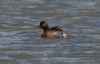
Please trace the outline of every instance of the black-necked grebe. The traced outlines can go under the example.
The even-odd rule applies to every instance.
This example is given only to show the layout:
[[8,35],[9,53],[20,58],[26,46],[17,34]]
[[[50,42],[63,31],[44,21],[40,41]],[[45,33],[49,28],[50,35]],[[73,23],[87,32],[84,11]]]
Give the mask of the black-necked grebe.
[[59,26],[55,26],[50,28],[49,27],[48,23],[45,21],[41,21],[40,24],[40,29],[41,27],[44,31],[41,36],[45,38],[67,38],[69,36],[66,34],[67,33],[63,31]]

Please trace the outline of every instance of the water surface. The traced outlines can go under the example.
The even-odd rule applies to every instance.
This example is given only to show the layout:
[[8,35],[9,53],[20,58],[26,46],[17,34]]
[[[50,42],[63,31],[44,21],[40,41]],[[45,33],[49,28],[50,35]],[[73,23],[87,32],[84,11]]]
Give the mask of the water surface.
[[[95,1],[89,0],[90,1],[86,0],[62,0],[29,0],[1,0],[0,3],[0,64],[100,64],[100,3],[99,5],[100,1],[98,0],[93,0]],[[63,30],[67,32],[68,33],[70,37],[67,39],[44,39],[40,37],[42,30],[36,27],[40,22],[42,20],[47,20],[50,25],[51,26],[55,25],[59,25],[62,26]]]

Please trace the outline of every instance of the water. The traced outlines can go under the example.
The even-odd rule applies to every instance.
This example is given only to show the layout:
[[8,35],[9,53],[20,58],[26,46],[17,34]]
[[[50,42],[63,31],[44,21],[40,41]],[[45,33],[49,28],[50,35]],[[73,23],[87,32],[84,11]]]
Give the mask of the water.
[[[100,64],[100,7],[99,0],[75,0],[31,0],[1,0],[0,3],[0,64]],[[50,25],[51,26],[55,25],[59,25],[63,27],[63,30],[67,32],[68,33],[70,37],[67,39],[44,39],[40,37],[42,30],[36,27],[40,22],[40,20],[47,20]]]

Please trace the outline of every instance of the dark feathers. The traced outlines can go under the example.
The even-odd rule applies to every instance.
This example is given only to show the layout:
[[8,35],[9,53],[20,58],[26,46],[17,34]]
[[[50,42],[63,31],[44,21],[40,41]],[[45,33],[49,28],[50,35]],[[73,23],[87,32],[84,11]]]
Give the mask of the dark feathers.
[[57,25],[52,27],[49,29],[57,30],[61,30],[62,32],[61,26]]

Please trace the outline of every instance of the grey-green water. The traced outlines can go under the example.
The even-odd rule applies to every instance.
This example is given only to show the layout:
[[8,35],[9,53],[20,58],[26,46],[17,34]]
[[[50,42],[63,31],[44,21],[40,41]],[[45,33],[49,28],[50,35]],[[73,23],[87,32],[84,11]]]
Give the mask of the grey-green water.
[[[100,64],[100,0],[0,0],[0,64]],[[39,24],[40,20],[47,20],[51,27],[53,25],[58,25],[63,26],[63,30],[67,32],[69,34],[70,38],[66,39],[44,39],[40,37],[42,30],[35,27]]]

